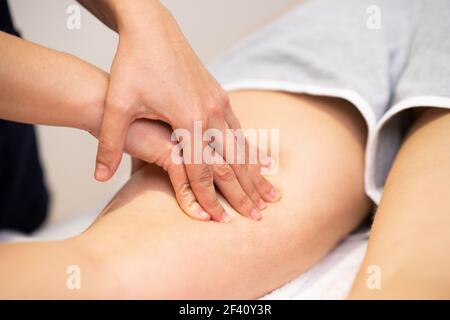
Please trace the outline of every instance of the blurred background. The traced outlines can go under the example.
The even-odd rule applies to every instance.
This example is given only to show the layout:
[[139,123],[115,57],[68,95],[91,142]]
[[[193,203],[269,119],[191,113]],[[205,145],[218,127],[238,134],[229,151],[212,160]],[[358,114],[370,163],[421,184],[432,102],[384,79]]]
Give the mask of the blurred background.
[[[101,209],[128,178],[130,170],[129,158],[125,157],[115,178],[107,183],[96,182],[93,177],[97,142],[88,134],[74,129],[39,126],[38,131],[41,158],[45,168],[46,178],[52,197],[50,212],[50,222],[75,214]],[[194,49],[206,64],[240,39],[294,5],[299,0],[166,0],[162,2],[171,10]],[[88,12],[81,9],[81,29],[69,30],[65,25],[69,16],[66,12],[68,7],[77,3],[69,0],[9,0],[16,27],[25,39],[55,49],[73,54],[108,71],[114,55],[118,39],[117,35],[104,26]]]

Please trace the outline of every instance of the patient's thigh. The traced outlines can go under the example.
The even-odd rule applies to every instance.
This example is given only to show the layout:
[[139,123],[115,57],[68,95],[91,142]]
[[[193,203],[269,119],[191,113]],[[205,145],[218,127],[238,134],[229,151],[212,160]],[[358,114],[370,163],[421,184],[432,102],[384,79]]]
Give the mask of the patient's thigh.
[[[272,204],[263,212],[263,219],[257,222],[244,218],[226,206],[232,218],[232,223],[199,222],[188,218],[178,207],[165,174],[155,167],[149,166],[137,173],[114,199],[104,215],[89,231],[97,243],[107,242],[115,255],[122,255],[123,264],[116,264],[118,272],[125,268],[130,274],[145,275],[145,279],[136,279],[134,294],[147,297],[194,298],[255,298],[279,286],[305,271],[326,254],[341,239],[359,224],[369,210],[369,203],[364,194],[363,181],[365,126],[355,108],[343,100],[293,95],[284,93],[247,91],[231,94],[231,102],[244,128],[272,128],[280,130],[280,166],[278,174],[268,177],[282,191],[282,198],[278,203]],[[141,262],[143,249],[147,254],[145,263]]]
[[[376,215],[369,242],[367,253],[351,293],[351,298],[427,299],[450,298],[450,235],[449,231],[450,221],[450,111],[429,108],[417,121],[408,135],[397,156],[388,178],[382,200]],[[370,275],[379,276],[378,280],[373,277],[367,279]]]

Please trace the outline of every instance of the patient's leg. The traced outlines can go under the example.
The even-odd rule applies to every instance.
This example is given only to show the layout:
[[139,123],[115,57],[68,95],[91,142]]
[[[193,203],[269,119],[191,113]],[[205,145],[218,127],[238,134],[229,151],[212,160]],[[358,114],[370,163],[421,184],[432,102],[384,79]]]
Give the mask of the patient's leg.
[[233,219],[231,223],[200,222],[188,218],[178,207],[165,174],[155,167],[147,167],[136,174],[111,203],[105,214],[85,234],[89,242],[98,247],[99,252],[109,251],[110,261],[124,288],[121,292],[134,297],[161,298],[256,298],[278,287],[311,267],[362,221],[369,209],[369,203],[363,192],[363,150],[365,142],[365,125],[352,105],[337,99],[317,98],[272,92],[240,92],[231,95],[232,104],[244,128],[280,128],[280,173],[269,178],[282,192],[282,200],[263,211],[263,220],[256,222],[245,218],[226,207]]
[[[450,199],[450,112],[431,109],[423,114],[412,129],[397,157],[388,179],[382,201],[377,213],[372,231],[366,256],[352,291],[350,298],[450,298]],[[381,275],[380,289],[377,290],[376,275]],[[369,275],[366,271],[373,265],[377,267],[370,269],[369,287],[366,285]]]

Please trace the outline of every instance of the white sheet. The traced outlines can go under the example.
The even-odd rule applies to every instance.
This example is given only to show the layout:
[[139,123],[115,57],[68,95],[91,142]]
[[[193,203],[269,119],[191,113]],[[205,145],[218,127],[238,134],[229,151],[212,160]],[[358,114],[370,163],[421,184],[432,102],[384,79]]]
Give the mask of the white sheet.
[[[348,237],[335,248],[331,253],[315,266],[305,273],[282,287],[266,295],[261,299],[344,299],[350,289],[364,255],[367,243],[367,230],[362,230]],[[75,217],[61,221],[45,227],[29,237],[17,233],[9,232],[0,232],[0,242],[11,241],[52,240],[66,238],[77,234],[84,230],[93,220],[100,210],[93,210],[89,213],[81,214]]]
[[327,256],[320,262],[308,271],[284,286],[270,293],[261,299],[285,299],[289,300],[310,299],[329,299],[344,299],[348,294],[366,251],[368,234],[366,230],[350,235]]

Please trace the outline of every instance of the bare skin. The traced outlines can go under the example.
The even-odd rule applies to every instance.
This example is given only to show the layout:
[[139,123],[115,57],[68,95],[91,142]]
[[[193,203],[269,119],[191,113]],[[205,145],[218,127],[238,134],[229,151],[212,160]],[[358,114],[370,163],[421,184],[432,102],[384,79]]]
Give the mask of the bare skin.
[[[450,245],[450,238],[448,230],[450,223],[450,203],[449,199],[450,173],[450,112],[431,108],[423,112],[410,131],[396,159],[388,179],[380,206],[377,211],[369,242],[368,251],[350,295],[354,299],[398,298],[403,299],[450,299],[450,257],[448,253]],[[378,266],[381,273],[381,289],[371,291],[366,284],[368,277],[366,270],[373,265]]]
[[[324,256],[365,218],[370,206],[363,189],[363,176],[365,129],[362,119],[351,105],[342,100],[301,96],[272,92],[241,92],[230,95],[244,127],[265,128],[280,128],[280,173],[270,178],[273,183],[278,183],[283,193],[283,199],[265,210],[261,221],[253,221],[238,214],[222,202],[232,217],[232,222],[225,224],[195,221],[183,214],[174,198],[167,175],[157,167],[148,166],[137,172],[117,195],[92,226],[80,236],[62,243],[1,245],[0,252],[3,261],[0,270],[0,279],[10,284],[1,287],[0,297],[22,297],[26,291],[29,297],[53,297],[76,298],[91,297],[148,298],[256,298],[278,287],[304,272]],[[79,291],[70,291],[65,288],[65,269],[68,261],[81,266],[89,282]],[[34,265],[33,274],[18,283],[8,275],[18,259],[22,265]],[[36,260],[37,250],[63,250],[60,261]],[[43,289],[37,279],[47,276],[49,268],[62,276]],[[253,112],[256,104],[259,112]],[[64,251],[64,247],[74,249]]]

